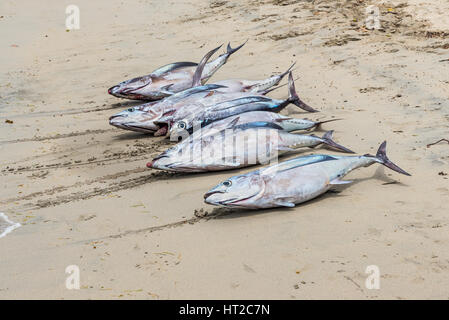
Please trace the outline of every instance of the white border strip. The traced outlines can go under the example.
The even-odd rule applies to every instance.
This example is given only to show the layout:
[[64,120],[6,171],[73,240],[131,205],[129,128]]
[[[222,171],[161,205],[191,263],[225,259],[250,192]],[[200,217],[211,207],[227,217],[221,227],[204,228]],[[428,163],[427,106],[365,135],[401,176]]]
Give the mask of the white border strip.
[[15,223],[10,220],[9,219],[4,213],[0,212],[0,217],[4,219],[7,223],[11,224],[10,226],[6,228],[4,232],[0,234],[0,238],[4,237],[5,236],[9,233],[13,231],[15,229],[21,226],[21,224],[19,223]]

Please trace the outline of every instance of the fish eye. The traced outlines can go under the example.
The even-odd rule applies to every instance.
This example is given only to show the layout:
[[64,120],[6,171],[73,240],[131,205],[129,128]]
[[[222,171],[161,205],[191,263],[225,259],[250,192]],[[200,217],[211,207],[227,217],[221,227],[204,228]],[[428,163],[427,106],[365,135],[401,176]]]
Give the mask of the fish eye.
[[136,109],[132,108],[127,109],[128,112],[132,112]]
[[179,127],[177,128],[184,129],[186,128],[186,123],[184,121],[180,121],[177,126]]
[[227,180],[222,183],[225,187],[230,187],[232,184],[232,182],[228,180]]

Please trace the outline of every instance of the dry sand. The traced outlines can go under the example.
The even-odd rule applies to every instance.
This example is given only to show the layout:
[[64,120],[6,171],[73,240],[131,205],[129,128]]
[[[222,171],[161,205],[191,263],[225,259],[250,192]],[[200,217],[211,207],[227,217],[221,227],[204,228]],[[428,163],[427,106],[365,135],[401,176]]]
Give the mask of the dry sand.
[[[0,135],[1,175],[0,211],[23,225],[0,240],[0,298],[54,298],[58,299],[113,298],[163,299],[180,298],[253,298],[280,299],[351,298],[372,299],[449,298],[449,146],[445,141],[427,148],[427,144],[449,137],[449,71],[447,1],[305,1],[283,0],[249,1],[159,1],[155,0],[105,1],[0,1]],[[390,159],[414,175],[410,178],[376,166],[357,170],[346,178],[355,182],[293,209],[277,209],[254,212],[226,212],[204,204],[202,194],[219,181],[250,169],[207,174],[170,174],[146,169],[145,162],[168,146],[165,140],[112,128],[107,120],[110,115],[135,103],[107,96],[106,89],[124,79],[145,74],[166,63],[189,60],[198,61],[207,50],[230,40],[234,46],[249,38],[248,44],[222,67],[213,79],[240,78],[259,79],[284,70],[296,60],[297,89],[305,102],[322,111],[318,114],[300,114],[291,106],[282,112],[317,119],[344,118],[323,127],[335,130],[336,140],[361,153],[373,153],[385,138]],[[380,5],[382,29],[370,31],[362,27],[367,4]],[[81,30],[65,31],[65,7],[75,2],[81,10]],[[65,268],[69,265],[80,266],[81,290],[67,290]],[[365,288],[366,266],[378,265],[381,276],[379,291]],[[273,92],[274,97],[286,97],[286,88]]]

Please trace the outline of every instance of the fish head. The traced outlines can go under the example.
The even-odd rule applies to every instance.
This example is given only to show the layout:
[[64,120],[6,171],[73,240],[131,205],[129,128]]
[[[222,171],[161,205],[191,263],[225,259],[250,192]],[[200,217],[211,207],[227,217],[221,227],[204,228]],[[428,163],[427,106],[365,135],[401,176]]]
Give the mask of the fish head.
[[195,110],[192,108],[193,111],[191,111],[175,114],[175,116],[171,118],[170,129],[170,134],[173,136],[182,136],[186,133],[192,134],[196,131],[201,129],[204,123],[202,115],[194,112]]
[[205,202],[209,204],[227,207],[244,207],[248,208],[255,207],[256,202],[264,192],[265,188],[265,183],[258,171],[250,173],[232,177],[219,184],[207,192],[204,196]]
[[190,131],[191,125],[189,120],[188,119],[184,119],[182,120],[174,121],[172,120],[169,125],[170,129],[170,136],[183,136],[187,131],[187,133]]
[[180,147],[179,145],[175,145],[154,158],[153,159],[153,160],[147,163],[147,167],[150,168],[162,170],[172,171],[176,171],[177,167],[177,163],[178,165],[180,163],[179,159],[177,160],[177,156],[179,149],[180,151]]
[[135,99],[145,99],[146,97],[139,93],[142,89],[146,87],[151,86],[152,82],[152,77],[149,75],[145,76],[139,77],[124,81],[108,89],[108,93],[116,97],[122,98]]
[[147,133],[157,131],[160,127],[153,122],[154,118],[153,114],[146,111],[142,108],[138,107],[132,107],[113,115],[109,119],[109,124],[122,129],[123,129]]

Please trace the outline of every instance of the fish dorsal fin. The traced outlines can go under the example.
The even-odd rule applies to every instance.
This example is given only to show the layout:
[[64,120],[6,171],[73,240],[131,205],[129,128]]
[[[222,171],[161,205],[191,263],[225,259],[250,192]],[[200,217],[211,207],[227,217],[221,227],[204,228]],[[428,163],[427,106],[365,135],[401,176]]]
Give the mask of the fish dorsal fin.
[[197,67],[193,76],[192,87],[199,86],[201,85],[201,80],[203,71],[206,64],[210,57],[219,49],[220,49],[221,45],[220,46],[210,51],[205,55],[197,66]]
[[157,77],[159,77],[164,74],[175,70],[178,69],[188,67],[193,67],[198,65],[197,63],[191,62],[175,62],[177,63],[173,63],[165,65],[155,70],[150,74]]
[[292,159],[266,168],[262,169],[261,174],[268,175],[274,173],[278,173],[299,167],[310,165],[316,163],[327,161],[337,160],[337,158],[332,156],[326,155],[310,155],[308,156],[303,156]]
[[267,128],[279,130],[283,130],[283,128],[277,124],[272,122],[260,121],[254,121],[256,122],[251,122],[242,124],[235,127],[235,129],[240,129],[244,130],[254,128]]

